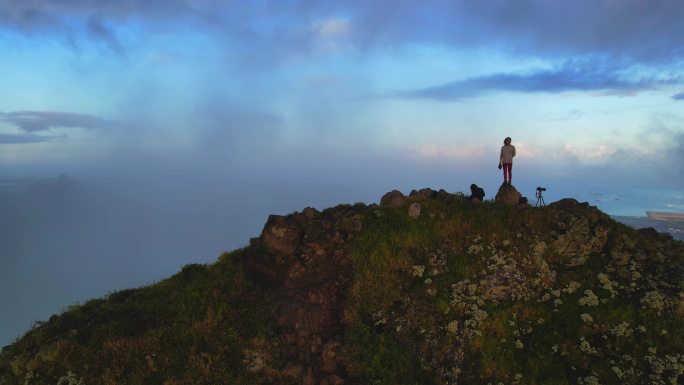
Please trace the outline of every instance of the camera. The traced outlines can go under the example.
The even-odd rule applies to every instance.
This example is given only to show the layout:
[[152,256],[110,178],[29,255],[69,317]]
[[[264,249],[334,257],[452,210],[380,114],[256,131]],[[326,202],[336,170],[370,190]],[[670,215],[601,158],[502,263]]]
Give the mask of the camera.
[[546,191],[546,188],[542,187],[537,187],[536,190],[539,191]]

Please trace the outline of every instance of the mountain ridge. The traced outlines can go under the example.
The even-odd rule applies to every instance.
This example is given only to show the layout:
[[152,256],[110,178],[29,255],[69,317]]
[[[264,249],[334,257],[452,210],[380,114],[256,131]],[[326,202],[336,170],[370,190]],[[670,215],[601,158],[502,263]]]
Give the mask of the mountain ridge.
[[655,383],[678,383],[684,370],[682,318],[684,314],[684,244],[653,230],[632,230],[585,203],[566,198],[543,208],[470,201],[463,195],[423,189],[405,196],[397,190],[384,195],[379,205],[341,205],[321,211],[310,208],[284,216],[270,215],[259,237],[251,239],[249,246],[222,255],[214,265],[188,265],[173,277],[144,288],[123,290],[75,307],[40,324],[0,354],[0,384],[116,384],[336,384],[433,384],[642,383],[646,379]]

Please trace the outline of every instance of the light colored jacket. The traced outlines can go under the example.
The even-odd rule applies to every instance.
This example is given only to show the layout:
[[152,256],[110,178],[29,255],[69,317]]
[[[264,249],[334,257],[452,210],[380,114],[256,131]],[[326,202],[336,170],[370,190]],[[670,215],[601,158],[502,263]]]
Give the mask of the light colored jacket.
[[500,159],[501,163],[512,163],[513,161],[513,157],[515,157],[516,153],[515,147],[512,145],[505,145],[501,147]]

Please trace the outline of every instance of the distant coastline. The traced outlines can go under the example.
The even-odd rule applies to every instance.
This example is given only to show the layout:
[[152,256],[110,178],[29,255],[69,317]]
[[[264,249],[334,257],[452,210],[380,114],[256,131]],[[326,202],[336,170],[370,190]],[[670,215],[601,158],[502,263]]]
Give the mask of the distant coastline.
[[655,220],[676,221],[684,221],[684,213],[669,212],[651,211],[646,211],[648,218]]
[[665,217],[670,219],[662,219],[663,217],[657,215],[653,217],[649,216],[626,216],[612,215],[611,217],[616,220],[631,227],[638,229],[643,228],[653,228],[658,232],[671,234],[674,239],[684,241],[684,218],[677,213],[664,213],[667,214],[675,214],[675,216],[666,215]]

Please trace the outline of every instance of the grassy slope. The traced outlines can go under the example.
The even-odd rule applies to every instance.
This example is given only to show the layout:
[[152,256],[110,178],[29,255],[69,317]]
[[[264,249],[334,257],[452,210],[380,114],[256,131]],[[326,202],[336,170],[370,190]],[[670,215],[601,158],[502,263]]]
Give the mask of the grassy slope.
[[[474,336],[467,338],[462,331],[450,332],[448,326],[453,320],[461,328],[472,318],[456,300],[453,285],[466,279],[476,286],[493,265],[490,258],[493,254],[519,261],[529,260],[535,246],[542,242],[550,245],[558,237],[552,230],[558,215],[557,208],[523,210],[488,204],[475,208],[430,200],[422,202],[422,215],[416,220],[407,217],[405,208],[383,209],[381,217],[368,212],[362,235],[356,239],[353,250],[357,264],[355,285],[352,290],[351,311],[359,317],[349,336],[365,383],[398,384],[440,383],[440,379],[412,376],[418,369],[433,373],[455,365],[451,362],[428,362],[429,355],[421,347],[446,352],[448,344],[466,344],[465,354],[458,368],[461,381],[470,384],[574,384],[675,383],[684,369],[684,324],[675,312],[682,285],[683,249],[681,243],[655,239],[613,221],[606,215],[593,208],[577,205],[572,209],[591,222],[603,222],[609,229],[607,246],[600,252],[592,254],[585,264],[569,268],[558,261],[555,281],[528,298],[497,300],[482,300],[482,293],[477,291],[468,300],[487,313],[485,320],[468,331]],[[655,247],[658,242],[671,246],[665,260],[658,262],[648,259],[636,265],[641,276],[619,277],[612,268],[611,249],[634,254],[662,253]],[[438,249],[446,249],[449,270],[430,278],[426,271],[421,278],[412,274],[413,266],[429,268],[429,258]],[[656,291],[670,298],[662,311],[644,304],[642,300],[648,291]],[[597,306],[579,305],[587,289],[600,298]],[[616,286],[617,295],[612,299],[599,273],[605,274]],[[405,328],[412,325],[418,330],[409,338],[396,331],[397,325]],[[407,355],[420,352],[411,362],[423,361],[421,367],[407,364]],[[368,332],[384,317],[391,319],[384,327]],[[581,286],[571,294],[567,289],[569,282],[577,282]],[[542,256],[548,261],[556,259],[549,247]],[[580,314],[588,314],[593,320],[585,323]],[[637,286],[630,293],[623,289],[633,283]],[[403,322],[391,322],[399,316],[406,318]],[[407,307],[418,313],[409,317]],[[528,280],[533,280],[533,271],[528,271]],[[439,246],[447,241],[448,247]]]
[[0,383],[54,384],[61,378],[67,385],[71,374],[71,382],[76,383],[81,380],[86,384],[176,384],[255,383],[257,378],[245,371],[242,363],[241,348],[249,340],[263,338],[266,323],[243,273],[229,262],[231,255],[226,254],[212,266],[189,265],[173,277],[147,287],[116,292],[103,299],[92,300],[81,306],[75,306],[61,315],[52,317],[49,322],[39,323],[26,335],[4,352],[0,361]]
[[[344,344],[350,384],[439,384],[457,375],[461,383],[476,384],[577,384],[670,383],[683,369],[684,327],[675,309],[682,288],[681,275],[683,261],[682,244],[648,236],[614,222],[597,210],[577,205],[571,209],[592,223],[604,222],[609,230],[607,246],[580,265],[568,269],[550,247],[539,254],[538,244],[552,245],[559,235],[554,229],[560,208],[519,210],[488,203],[473,208],[461,201],[449,203],[433,199],[421,200],[422,214],[417,220],[409,218],[405,208],[366,208],[362,233],[348,246],[354,262],[354,277],[345,314],[349,326]],[[232,261],[242,250],[222,256],[213,266],[189,265],[173,277],[148,287],[121,291],[76,307],[39,325],[0,355],[0,384],[215,384],[247,384],[268,383],[267,378],[283,378],[247,372],[244,362],[244,346],[267,346],[270,323],[257,288]],[[520,298],[499,300],[483,299],[484,282],[501,266],[491,258],[518,263],[517,271],[528,275],[520,286]],[[611,258],[620,253],[650,255],[632,272],[626,278],[611,270]],[[534,261],[537,254],[550,263],[556,279],[547,284],[535,281],[540,270]],[[447,270],[431,276],[430,259],[436,255],[446,256]],[[599,296],[597,306],[579,305],[587,289]],[[601,281],[600,272],[616,283],[614,299]],[[648,292],[658,292],[653,301],[643,302]],[[572,281],[581,285],[576,291],[565,290]],[[658,309],[659,294],[665,299],[664,308]],[[592,320],[587,323],[579,314],[588,314]],[[653,253],[663,258],[658,262],[651,258]],[[421,277],[415,267],[426,268]]]

